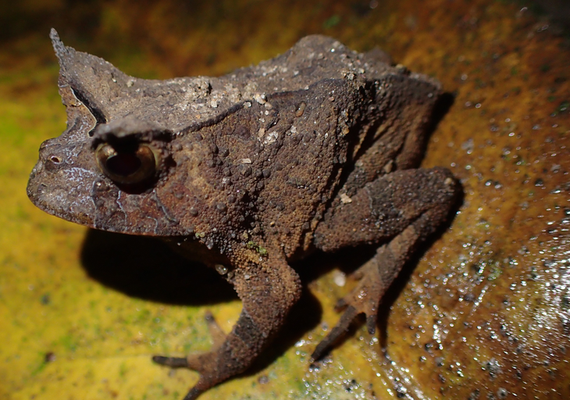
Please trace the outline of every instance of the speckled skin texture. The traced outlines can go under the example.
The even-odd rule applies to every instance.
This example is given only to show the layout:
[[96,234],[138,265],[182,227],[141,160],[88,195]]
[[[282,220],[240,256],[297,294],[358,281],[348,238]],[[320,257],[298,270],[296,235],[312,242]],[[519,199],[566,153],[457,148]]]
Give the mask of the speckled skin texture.
[[193,399],[207,389],[247,369],[279,329],[291,307],[300,297],[301,281],[288,263],[316,249],[327,251],[364,244],[378,245],[377,254],[358,271],[363,277],[358,287],[338,303],[347,308],[341,320],[314,352],[313,359],[321,357],[357,314],[366,313],[369,331],[374,331],[380,298],[418,245],[444,222],[460,189],[446,168],[418,169],[432,112],[441,92],[438,81],[385,63],[385,56],[378,52],[359,54],[324,36],[307,36],[281,56],[218,78],[202,77],[152,81],[127,76],[105,61],[63,45],[54,30],[51,35],[60,64],[59,89],[68,114],[68,128],[60,137],[44,142],[28,186],[28,196],[40,208],[53,215],[97,229],[131,234],[159,236],[175,242],[190,255],[215,268],[233,285],[244,305],[237,323],[226,337],[209,317],[215,344],[210,352],[185,358],[154,357],[156,362],[198,370],[202,376],[185,398]]

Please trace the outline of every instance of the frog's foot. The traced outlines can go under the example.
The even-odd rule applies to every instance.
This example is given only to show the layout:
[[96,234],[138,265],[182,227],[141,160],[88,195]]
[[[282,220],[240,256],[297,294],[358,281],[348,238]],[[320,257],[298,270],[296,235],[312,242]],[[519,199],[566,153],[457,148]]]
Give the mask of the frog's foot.
[[[389,285],[384,284],[380,276],[377,272],[379,254],[378,254],[357,270],[355,274],[360,280],[358,286],[349,294],[338,301],[336,305],[337,309],[345,309],[345,310],[339,321],[329,333],[317,346],[311,357],[313,361],[318,360],[334,345],[336,341],[346,333],[354,319],[361,314],[365,314],[367,329],[370,334],[374,334],[376,327],[378,307],[381,298]],[[378,253],[382,253],[380,249]]]
[[218,382],[211,383],[212,379],[207,377],[212,377],[217,375],[215,370],[216,366],[216,362],[219,356],[218,351],[226,339],[226,335],[220,327],[211,313],[208,311],[205,316],[209,331],[213,341],[213,345],[210,351],[201,353],[191,354],[186,357],[177,357],[153,356],[152,360],[158,364],[167,366],[173,368],[188,368],[196,371],[200,373],[200,380],[190,391],[183,400],[193,400],[200,394]]
[[176,357],[154,356],[152,358],[155,363],[171,367],[172,368],[188,368],[200,372],[204,363],[204,358],[215,352],[222,345],[226,338],[226,335],[217,323],[211,312],[208,311],[205,316],[209,331],[213,341],[213,345],[211,351],[203,353],[192,354],[185,357]]
[[298,276],[287,264],[284,259],[271,260],[268,256],[258,264],[251,262],[243,263],[241,267],[235,269],[228,279],[233,285],[243,304],[239,318],[229,334],[224,334],[211,315],[205,316],[214,342],[212,349],[208,352],[183,358],[176,358],[157,356],[153,357],[154,362],[171,367],[185,367],[198,371],[200,376],[198,381],[183,400],[194,400],[203,392],[220,383],[247,370],[283,324],[287,313],[300,296],[301,286]]

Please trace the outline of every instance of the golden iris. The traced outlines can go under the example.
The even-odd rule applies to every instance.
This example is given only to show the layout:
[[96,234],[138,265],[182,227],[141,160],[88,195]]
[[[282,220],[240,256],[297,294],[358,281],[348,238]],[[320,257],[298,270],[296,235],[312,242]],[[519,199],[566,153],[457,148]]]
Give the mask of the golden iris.
[[158,164],[158,158],[152,148],[145,144],[139,144],[135,149],[119,150],[107,143],[100,144],[96,151],[96,157],[98,165],[105,175],[115,182],[121,184],[131,185],[141,183],[155,176]]

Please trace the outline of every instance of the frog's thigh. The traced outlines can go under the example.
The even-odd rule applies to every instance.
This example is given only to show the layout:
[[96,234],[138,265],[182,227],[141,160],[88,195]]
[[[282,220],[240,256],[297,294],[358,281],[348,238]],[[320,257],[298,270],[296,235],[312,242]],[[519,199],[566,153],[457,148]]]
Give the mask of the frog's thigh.
[[363,312],[367,317],[368,332],[373,333],[375,329],[379,303],[385,292],[418,245],[422,241],[443,223],[458,192],[458,186],[448,170],[439,168],[400,171],[378,179],[362,188],[351,200],[327,215],[316,233],[316,245],[325,250],[334,250],[344,246],[370,242],[385,241],[377,250],[376,255],[359,269],[361,279],[358,286],[350,293],[339,301],[339,306],[348,306],[340,321],[317,347],[312,356],[313,360],[320,358],[336,340],[340,336],[345,332],[353,318]]
[[[459,186],[449,170],[441,168],[396,171],[391,174],[381,177],[362,188],[349,201],[345,199],[344,203],[327,214],[315,233],[315,242],[318,247],[326,251],[333,251],[343,247],[369,243],[384,243],[379,248],[374,259],[360,268],[367,277],[371,285],[377,283],[375,291],[381,296],[420,242],[424,240],[438,228],[445,220],[459,191]],[[370,299],[370,292],[367,297],[374,302],[380,298]],[[359,311],[369,314],[367,308]]]
[[[315,245],[325,251],[334,251],[344,247],[370,243],[377,243],[391,239],[412,225],[421,239],[432,233],[445,219],[458,191],[458,186],[450,171],[444,168],[434,168],[430,169],[416,169],[396,171],[370,182],[351,197],[341,195],[339,204],[329,210],[315,232]],[[421,216],[429,212],[429,220],[417,221]]]

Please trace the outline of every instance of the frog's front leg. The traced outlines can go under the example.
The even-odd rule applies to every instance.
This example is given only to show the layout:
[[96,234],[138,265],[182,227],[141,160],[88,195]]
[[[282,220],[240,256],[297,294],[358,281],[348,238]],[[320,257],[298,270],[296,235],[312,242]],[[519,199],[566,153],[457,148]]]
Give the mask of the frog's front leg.
[[261,262],[241,261],[240,266],[228,274],[227,279],[234,287],[243,304],[242,310],[238,320],[230,333],[226,337],[210,315],[206,318],[215,344],[210,352],[192,355],[184,358],[177,358],[158,356],[152,357],[155,362],[172,367],[186,367],[200,372],[200,379],[183,400],[193,400],[203,392],[217,384],[246,370],[253,362],[283,324],[286,316],[292,306],[301,295],[301,285],[298,275],[284,260],[265,259]]
[[317,361],[348,328],[353,319],[359,314],[364,313],[367,317],[367,326],[370,333],[374,333],[380,300],[401,269],[419,245],[445,221],[459,192],[459,186],[449,170],[442,168],[397,171],[381,177],[362,188],[350,199],[345,198],[343,203],[329,212],[315,232],[315,245],[326,251],[333,251],[343,247],[367,243],[385,242],[378,249],[375,256],[358,270],[361,279],[356,289],[339,301],[339,306],[346,306],[346,311],[339,322],[316,348],[311,358]]

